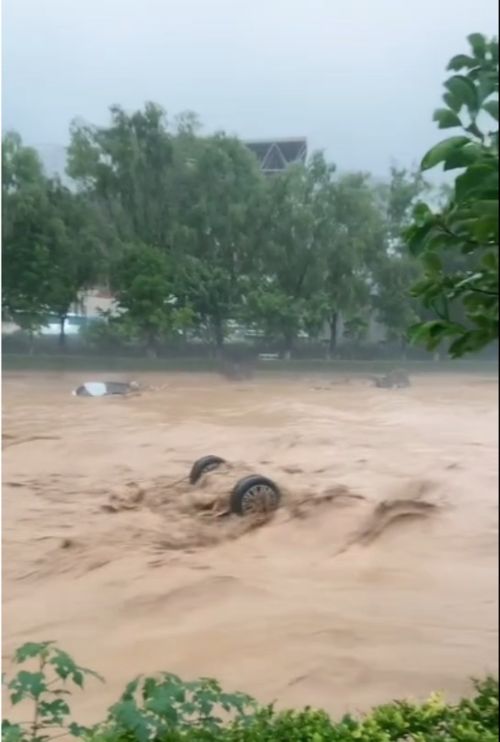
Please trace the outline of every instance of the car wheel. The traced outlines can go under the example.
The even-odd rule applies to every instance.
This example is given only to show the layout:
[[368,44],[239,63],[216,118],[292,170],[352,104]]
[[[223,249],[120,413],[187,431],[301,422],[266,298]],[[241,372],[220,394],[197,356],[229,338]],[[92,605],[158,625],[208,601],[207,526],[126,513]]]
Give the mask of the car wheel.
[[233,489],[230,499],[230,508],[232,512],[242,516],[273,511],[278,508],[281,498],[281,492],[275,483],[271,480],[265,477],[258,475],[251,475],[238,481]]
[[203,475],[218,468],[226,461],[220,457],[213,455],[207,455],[194,462],[189,475],[189,480],[191,484],[196,484]]

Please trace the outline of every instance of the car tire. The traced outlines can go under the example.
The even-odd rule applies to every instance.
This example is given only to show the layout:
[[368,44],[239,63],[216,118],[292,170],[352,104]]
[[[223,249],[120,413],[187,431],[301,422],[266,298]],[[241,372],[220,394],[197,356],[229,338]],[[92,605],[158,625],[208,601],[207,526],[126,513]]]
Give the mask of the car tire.
[[262,513],[266,513],[278,509],[281,499],[281,492],[275,483],[271,480],[260,475],[250,475],[238,481],[233,489],[230,499],[230,511],[241,516]]
[[213,455],[207,455],[195,461],[191,469],[189,476],[189,480],[192,485],[196,484],[205,473],[215,470],[225,463],[225,460],[220,457]]

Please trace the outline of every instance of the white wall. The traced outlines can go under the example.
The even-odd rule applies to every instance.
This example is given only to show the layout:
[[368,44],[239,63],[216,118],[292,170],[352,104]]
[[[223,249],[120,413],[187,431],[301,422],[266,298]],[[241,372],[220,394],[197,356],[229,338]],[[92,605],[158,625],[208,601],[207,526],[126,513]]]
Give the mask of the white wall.
[[119,313],[115,301],[109,292],[97,289],[93,289],[86,292],[82,293],[80,300],[76,306],[71,309],[76,313],[81,314],[88,318],[92,319],[100,317],[102,312],[110,312],[115,315]]

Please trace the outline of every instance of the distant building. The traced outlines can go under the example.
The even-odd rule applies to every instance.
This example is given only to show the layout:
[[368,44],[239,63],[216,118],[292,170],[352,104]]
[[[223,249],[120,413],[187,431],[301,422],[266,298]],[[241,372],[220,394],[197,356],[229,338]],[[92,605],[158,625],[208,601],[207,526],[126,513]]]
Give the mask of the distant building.
[[75,312],[84,317],[91,320],[100,318],[105,313],[115,316],[119,313],[116,302],[112,293],[107,288],[97,287],[92,289],[82,292],[78,301],[73,308]]
[[290,165],[297,164],[305,164],[307,156],[307,142],[306,138],[291,138],[289,139],[278,139],[246,141],[245,144],[248,148],[258,159],[261,169],[266,175],[270,175],[282,172],[287,169]]
[[[367,319],[367,324],[365,332],[360,343],[377,344],[386,340],[387,336],[387,330],[385,326],[378,321],[374,312]],[[337,344],[339,347],[351,342],[347,332],[345,320],[340,313],[338,320],[337,331]],[[330,337],[330,327],[326,322],[318,338],[318,339],[326,343]]]

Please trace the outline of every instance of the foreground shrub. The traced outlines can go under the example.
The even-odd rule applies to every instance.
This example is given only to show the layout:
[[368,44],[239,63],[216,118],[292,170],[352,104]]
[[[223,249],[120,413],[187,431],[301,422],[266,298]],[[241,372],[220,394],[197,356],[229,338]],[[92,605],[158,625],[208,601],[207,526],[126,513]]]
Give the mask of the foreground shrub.
[[50,642],[25,644],[16,651],[13,659],[16,665],[33,664],[33,670],[20,669],[12,679],[4,679],[13,706],[26,702],[31,706],[30,721],[15,723],[4,720],[1,728],[4,742],[47,742],[60,736],[79,737],[89,742],[388,742],[496,742],[498,738],[498,680],[490,677],[474,683],[473,696],[448,705],[440,695],[434,694],[424,703],[397,701],[378,707],[358,719],[348,715],[336,723],[324,711],[309,709],[278,712],[271,706],[262,708],[250,697],[240,693],[226,694],[216,681],[208,679],[186,682],[174,675],[165,673],[149,678],[137,678],[128,685],[118,702],[109,709],[106,721],[87,729],[72,720],[69,704],[62,698],[71,695],[70,685],[83,688],[86,677],[100,679],[97,674],[76,664],[71,657]]
[[68,654],[55,646],[54,642],[47,641],[39,643],[28,642],[15,651],[13,661],[15,665],[31,664],[32,670],[20,669],[11,680],[3,677],[3,684],[7,687],[12,705],[16,706],[22,703],[26,706],[31,706],[31,712],[27,714],[30,720],[22,723],[12,723],[4,718],[2,722],[2,738],[4,742],[23,742],[27,740],[34,742],[40,742],[58,737],[65,733],[74,737],[83,736],[91,731],[71,720],[71,713],[69,705],[64,699],[71,695],[71,686],[83,689],[86,678],[91,677],[102,680],[98,674],[77,664]]

